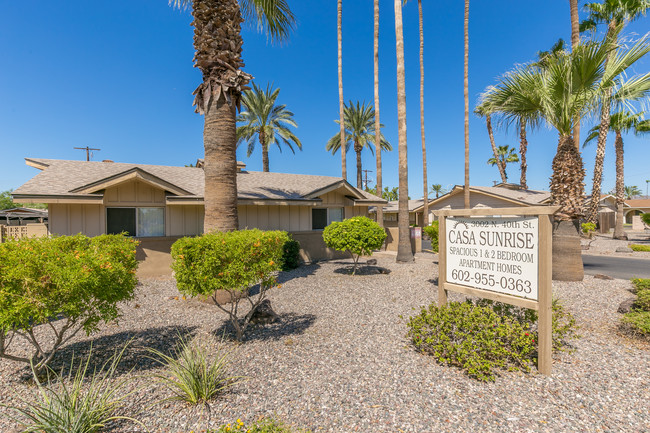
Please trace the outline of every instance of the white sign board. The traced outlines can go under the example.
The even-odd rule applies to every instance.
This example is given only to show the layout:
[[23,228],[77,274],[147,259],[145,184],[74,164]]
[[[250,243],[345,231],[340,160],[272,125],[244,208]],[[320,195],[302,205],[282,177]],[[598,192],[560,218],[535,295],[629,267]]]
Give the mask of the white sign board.
[[517,296],[538,301],[539,240],[537,216],[513,217],[450,217],[446,221],[446,280],[451,283]]

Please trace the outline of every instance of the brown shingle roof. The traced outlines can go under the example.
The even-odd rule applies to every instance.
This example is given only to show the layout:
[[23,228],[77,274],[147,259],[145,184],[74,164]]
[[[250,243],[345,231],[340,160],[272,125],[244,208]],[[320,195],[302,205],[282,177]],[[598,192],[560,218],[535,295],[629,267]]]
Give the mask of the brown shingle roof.
[[[39,167],[46,167],[39,173],[12,193],[16,195],[87,196],[86,194],[76,194],[72,192],[90,184],[125,173],[137,168],[191,193],[190,197],[202,198],[204,193],[204,173],[202,168],[165,166],[109,162],[31,159],[27,161]],[[238,199],[284,200],[304,200],[313,199],[308,195],[338,185],[346,185],[362,201],[379,201],[377,197],[356,189],[339,177],[243,171],[237,174]]]

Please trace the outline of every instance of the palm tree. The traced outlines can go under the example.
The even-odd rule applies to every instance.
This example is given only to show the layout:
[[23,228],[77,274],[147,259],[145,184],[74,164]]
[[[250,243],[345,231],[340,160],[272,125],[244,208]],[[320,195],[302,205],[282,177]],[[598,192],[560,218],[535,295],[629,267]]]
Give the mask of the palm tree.
[[[499,165],[504,167],[504,174],[507,163],[519,162],[519,157],[517,154],[515,149],[506,145],[504,146],[499,146],[497,150],[497,157],[492,157],[487,160],[487,164],[492,166]],[[505,177],[507,183],[507,173]]]
[[626,199],[631,199],[634,197],[642,194],[642,191],[637,187],[639,186],[625,186],[624,189],[624,194]]
[[[374,97],[375,119],[375,147],[377,148],[376,157],[377,174],[376,187],[377,194],[380,198],[382,195],[382,170],[381,147],[379,139],[381,135],[380,113],[379,98],[379,39],[379,0],[374,0]],[[382,206],[377,206],[377,221],[380,226],[383,227],[383,210]]]
[[[587,19],[581,23],[581,31],[594,31],[599,24],[607,24],[607,31],[604,42],[611,45],[611,50],[606,61],[609,62],[615,54],[615,49],[618,44],[618,36],[625,25],[642,15],[650,5],[647,0],[605,0],[604,3],[590,3],[586,5],[589,15]],[[595,223],[597,218],[599,201],[601,190],[603,168],[606,146],[606,141],[609,128],[611,104],[612,86],[606,88],[601,107],[600,125],[593,176],[592,196],[587,213],[587,221]]]
[[424,190],[423,195],[423,225],[428,227],[428,195],[427,186],[428,182],[427,177],[426,149],[424,119],[424,65],[423,60],[424,46],[423,29],[422,6],[422,1],[418,0],[419,27],[420,45],[419,59],[420,63],[420,113],[421,135],[422,156],[423,164],[423,186]]
[[236,156],[237,139],[236,132],[236,110],[240,105],[242,91],[247,89],[247,84],[253,77],[243,71],[241,25],[245,20],[259,25],[273,42],[287,38],[295,23],[295,19],[285,0],[170,0],[171,4],[182,9],[191,5],[194,29],[195,65],[202,71],[203,81],[194,92],[196,111],[205,115],[204,136],[205,163],[204,167],[205,179],[204,201],[205,205],[204,232],[238,230]]
[[439,198],[439,196],[444,194],[447,192],[446,191],[442,186],[441,184],[432,184],[431,187],[429,194],[435,193],[436,194],[436,198]]
[[[345,147],[344,113],[345,107],[344,108],[343,85],[342,60],[342,0],[338,0],[337,5],[337,31],[338,53],[338,74],[339,96],[339,110],[340,118],[339,116],[340,131],[339,138],[340,140],[339,147]],[[347,180],[347,166],[346,162],[347,148],[344,149],[346,150],[341,152],[342,177]]]
[[[650,120],[643,120],[643,113],[638,113],[634,114],[628,111],[621,111],[611,115],[610,122],[610,130],[615,132],[616,137],[615,141],[616,161],[616,185],[615,189],[616,201],[616,223],[613,238],[616,239],[627,240],[623,225],[624,223],[624,200],[634,195],[640,195],[641,191],[636,187],[624,187],[624,162],[623,133],[628,133],[632,131],[637,135],[645,134],[650,132]],[[595,126],[590,131],[585,143],[585,145],[599,136],[599,126]]]
[[288,127],[298,127],[293,118],[293,113],[286,109],[286,105],[276,105],[276,99],[281,89],[272,90],[272,85],[268,84],[265,92],[253,82],[253,89],[244,91],[242,98],[242,102],[246,110],[239,115],[236,121],[246,123],[237,128],[238,145],[244,143],[248,145],[247,154],[249,158],[255,148],[255,144],[259,141],[262,148],[263,166],[263,172],[269,172],[269,146],[275,144],[281,152],[283,142],[295,154],[292,143],[302,151],[302,143]]
[[468,84],[468,60],[469,38],[468,30],[469,12],[469,0],[465,0],[464,25],[464,96],[465,110],[464,127],[465,149],[465,163],[464,206],[465,210],[470,208],[469,173],[469,107]]
[[[374,126],[375,118],[374,120],[375,112],[372,106],[364,102],[361,106],[357,100],[356,107],[351,101],[345,106],[344,113],[344,117],[345,123],[344,128],[345,134],[344,141],[346,154],[348,149],[352,144],[356,154],[357,170],[357,188],[362,189],[362,170],[361,153],[364,148],[368,148],[372,153],[375,139]],[[340,137],[338,133],[329,139],[326,145],[326,150],[331,151],[333,155],[341,148],[340,143]],[[382,150],[390,151],[392,148],[380,132],[380,141]]]
[[[610,50],[607,44],[580,44],[570,54],[563,51],[546,57],[547,66],[543,68],[521,66],[503,77],[495,92],[494,99],[500,100],[499,109],[509,121],[513,122],[520,118],[530,118],[541,117],[559,132],[558,150],[554,159],[550,188],[552,203],[561,207],[555,216],[553,244],[554,263],[563,265],[554,267],[553,278],[563,280],[581,280],[583,276],[578,222],[583,213],[584,173],[582,159],[573,142],[572,127],[586,114],[594,111],[599,98],[610,84],[610,80],[625,71],[648,47],[645,41],[640,41],[627,52],[606,63],[607,56]],[[634,94],[634,85],[639,80],[632,79],[619,88],[622,93]],[[513,87],[521,87],[524,91],[512,91]]]
[[[571,30],[571,43],[572,49],[573,51],[580,42],[580,28],[578,8],[578,0],[569,0],[570,4]],[[580,122],[578,119],[575,123],[573,131],[574,142],[578,151],[579,151],[580,137]]]
[[481,96],[480,104],[475,108],[474,113],[482,117],[485,117],[486,121],[487,130],[493,153],[495,162],[499,171],[503,183],[507,183],[507,177],[505,171],[505,166],[498,157],[498,149],[495,143],[492,124],[492,115],[495,111],[494,107],[489,104],[487,100],[492,87],[489,87]]
[[408,178],[407,145],[406,108],[405,75],[404,44],[402,16],[402,0],[394,0],[395,19],[397,74],[398,133],[399,169],[398,173],[399,181],[398,220],[398,249],[396,261],[399,263],[408,263],[414,260],[411,248],[408,205]]

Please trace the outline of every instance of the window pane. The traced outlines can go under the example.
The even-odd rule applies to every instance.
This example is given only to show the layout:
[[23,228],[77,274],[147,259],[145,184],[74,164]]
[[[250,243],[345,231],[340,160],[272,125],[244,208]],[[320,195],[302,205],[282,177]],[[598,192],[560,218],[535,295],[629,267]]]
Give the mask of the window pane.
[[324,229],[327,225],[327,209],[316,209],[312,208],[312,230],[320,230]]
[[107,208],[107,234],[119,234],[125,231],[130,236],[135,236],[136,232],[136,225],[135,208]]
[[330,208],[329,211],[329,223],[335,222],[339,222],[343,221],[343,215],[344,209],[342,208]]
[[165,236],[164,219],[164,208],[138,208],[137,236],[142,237]]

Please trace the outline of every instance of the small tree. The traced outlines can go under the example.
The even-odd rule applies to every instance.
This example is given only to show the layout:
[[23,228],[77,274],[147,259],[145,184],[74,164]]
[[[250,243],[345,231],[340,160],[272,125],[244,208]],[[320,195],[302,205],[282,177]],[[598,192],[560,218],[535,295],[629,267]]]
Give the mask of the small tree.
[[349,251],[354,261],[353,274],[355,274],[358,264],[359,258],[363,255],[372,255],[373,250],[381,248],[387,236],[386,232],[377,223],[366,217],[359,216],[348,219],[341,222],[334,222],[325,228],[323,235],[323,239],[328,247],[341,251]]
[[[82,329],[88,334],[97,330],[100,323],[114,321],[119,315],[118,303],[132,298],[137,281],[135,274],[138,264],[135,258],[136,241],[121,235],[104,235],[92,238],[81,235],[49,238],[45,237],[6,242],[0,245],[0,358],[32,364],[37,377],[53,358],[59,348],[72,338]],[[32,354],[27,357],[11,352],[12,341],[17,337],[26,340],[33,348]],[[33,332],[40,325],[52,332]]]
[[[236,338],[241,342],[254,312],[265,298],[267,291],[276,283],[276,273],[281,270],[284,246],[289,240],[288,233],[281,231],[240,230],[242,231],[209,233],[199,237],[183,238],[175,242],[172,246],[173,268],[179,291],[192,296],[202,295],[212,297],[218,308],[228,314],[236,333]],[[229,293],[231,301],[228,308],[217,303],[215,290],[224,290]],[[241,321],[238,316],[240,300],[246,298],[250,304],[251,308]],[[255,296],[248,296],[248,289],[257,284],[260,285],[259,295]]]
[[431,241],[431,245],[433,252],[438,252],[439,234],[439,221],[434,221],[428,226],[423,228],[424,233],[429,237]]

